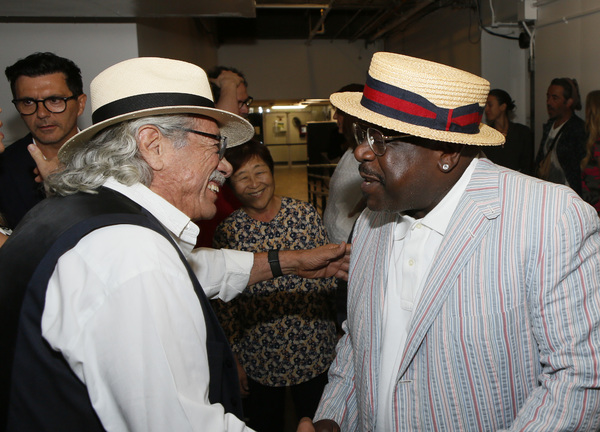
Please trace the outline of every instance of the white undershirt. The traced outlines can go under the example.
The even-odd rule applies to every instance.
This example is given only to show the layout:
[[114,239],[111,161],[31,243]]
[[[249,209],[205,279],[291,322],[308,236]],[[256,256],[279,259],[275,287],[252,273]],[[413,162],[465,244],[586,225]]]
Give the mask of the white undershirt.
[[[241,420],[230,414],[225,414],[221,405],[211,405],[208,400],[209,373],[206,346],[206,332],[202,309],[183,264],[168,240],[151,230],[131,225],[116,225],[99,229],[85,236],[79,243],[60,258],[49,281],[42,321],[42,334],[52,347],[62,353],[72,369],[86,386],[93,406],[103,425],[108,431],[248,431]],[[162,198],[140,184],[128,188],[111,179],[104,185],[122,193],[150,211],[169,231],[194,268],[208,296],[218,295],[229,300],[247,285],[253,261],[252,254],[233,251],[192,250],[199,230],[188,217]]]
[[387,288],[385,297],[382,322],[381,365],[378,390],[377,417],[377,431],[393,431],[393,396],[397,383],[397,375],[413,313],[419,301],[424,281],[442,241],[451,217],[471,177],[478,159],[475,158],[457,182],[437,206],[424,217],[417,220],[405,215],[400,215],[394,231],[394,242],[390,258]]

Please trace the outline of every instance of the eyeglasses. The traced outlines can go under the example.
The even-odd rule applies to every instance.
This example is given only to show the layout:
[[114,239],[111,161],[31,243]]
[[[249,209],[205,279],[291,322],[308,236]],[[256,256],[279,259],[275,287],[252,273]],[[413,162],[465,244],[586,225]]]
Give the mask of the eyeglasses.
[[22,115],[33,115],[38,109],[39,103],[42,103],[47,111],[57,114],[65,111],[67,107],[67,102],[72,99],[77,99],[78,96],[72,95],[73,96],[65,97],[51,96],[47,98],[43,99],[24,98],[18,99],[13,99],[12,102],[15,106],[18,112]]
[[240,109],[245,105],[249,108],[253,101],[253,97],[250,96],[245,99],[247,100],[242,101],[238,101],[238,106]]
[[378,130],[370,127],[364,129],[363,126],[355,122],[353,125],[353,130],[355,139],[358,145],[362,144],[366,140],[370,148],[376,156],[382,156],[385,154],[387,147],[387,143],[404,138],[410,137],[410,135],[386,136]]
[[202,136],[206,137],[211,138],[218,141],[220,143],[216,144],[219,148],[218,152],[219,160],[223,159],[227,145],[227,138],[223,136],[204,132],[186,128],[181,128],[183,131],[196,134]]

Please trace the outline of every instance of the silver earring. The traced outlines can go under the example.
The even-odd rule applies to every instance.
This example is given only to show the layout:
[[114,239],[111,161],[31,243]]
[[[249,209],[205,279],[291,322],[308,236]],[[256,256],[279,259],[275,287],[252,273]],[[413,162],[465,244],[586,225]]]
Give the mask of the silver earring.
[[444,171],[448,171],[449,170],[449,166],[448,164],[444,164],[443,163],[442,168]]

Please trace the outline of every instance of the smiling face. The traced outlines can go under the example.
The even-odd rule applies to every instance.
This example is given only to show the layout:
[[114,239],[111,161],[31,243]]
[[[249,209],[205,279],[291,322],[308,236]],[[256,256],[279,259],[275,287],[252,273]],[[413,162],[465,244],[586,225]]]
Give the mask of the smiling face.
[[269,210],[274,203],[275,184],[273,174],[264,160],[257,156],[253,156],[247,161],[231,176],[230,183],[237,197],[240,201],[247,212],[252,213],[262,213]]
[[[376,156],[364,140],[354,151],[355,158],[360,162],[359,171],[364,180],[360,187],[367,200],[367,207],[374,211],[387,211],[404,213],[417,218],[423,217],[437,205],[450,189],[456,180],[453,176],[447,174],[439,168],[443,163],[443,151],[436,145],[423,145],[397,141],[387,143],[387,149],[382,156]],[[374,125],[370,126],[377,129],[387,136],[399,135],[397,131],[388,130]],[[427,143],[427,139],[417,141]]]
[[[77,133],[77,119],[84,111],[86,99],[86,95],[80,95],[74,100],[68,100],[66,110],[61,113],[52,113],[46,109],[43,103],[39,103],[35,114],[21,116],[37,143],[60,148],[66,141]],[[41,100],[52,96],[61,97],[67,97],[74,96],[67,86],[65,74],[59,72],[36,77],[20,76],[15,83],[15,99],[30,98],[36,100]]]
[[[231,176],[232,167],[226,159],[219,160],[219,144],[217,140],[192,133],[187,133],[186,137],[188,144],[180,148],[175,148],[172,142],[161,135],[157,139],[162,147],[153,164],[153,180],[150,188],[168,201],[192,219],[211,219],[216,213],[215,203],[219,189],[227,177]],[[218,135],[219,129],[215,120],[204,118],[194,118],[192,129]]]

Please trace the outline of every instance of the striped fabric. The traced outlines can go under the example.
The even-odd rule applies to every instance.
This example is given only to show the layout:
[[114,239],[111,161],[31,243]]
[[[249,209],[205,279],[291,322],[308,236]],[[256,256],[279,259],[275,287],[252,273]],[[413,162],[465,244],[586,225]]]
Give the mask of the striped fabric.
[[[568,188],[548,183],[496,166],[486,159],[481,159],[450,223],[448,230],[428,276],[410,328],[397,380],[394,408],[396,431],[496,431],[504,429],[534,431],[591,431],[600,429],[600,223],[595,211]],[[330,371],[330,383],[326,388],[315,419],[328,418],[336,420],[344,431],[377,431],[376,419],[382,310],[396,215],[365,210],[358,221],[355,230],[349,280],[347,334],[339,343],[337,356]]]

